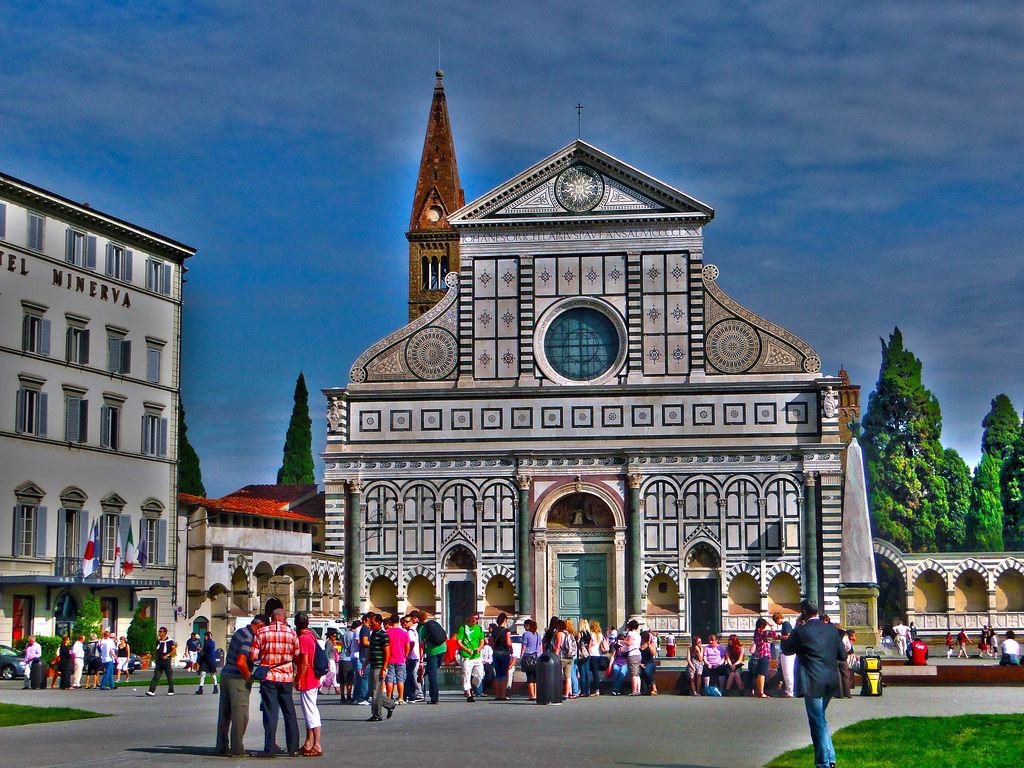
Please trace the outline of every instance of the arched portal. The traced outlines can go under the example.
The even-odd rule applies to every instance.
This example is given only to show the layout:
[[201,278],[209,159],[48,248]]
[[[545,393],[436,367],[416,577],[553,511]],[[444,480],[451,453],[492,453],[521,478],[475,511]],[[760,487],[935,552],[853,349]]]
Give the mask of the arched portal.
[[879,587],[878,610],[879,622],[888,625],[894,617],[906,617],[907,605],[906,599],[907,591],[906,581],[901,569],[883,555],[876,552],[875,557],[875,566]]
[[582,618],[599,621],[603,626],[611,622],[618,624],[625,619],[625,520],[622,497],[604,484],[583,481],[580,476],[549,489],[540,499],[535,512],[533,529],[532,568],[535,578],[537,616],[557,615],[578,621]]

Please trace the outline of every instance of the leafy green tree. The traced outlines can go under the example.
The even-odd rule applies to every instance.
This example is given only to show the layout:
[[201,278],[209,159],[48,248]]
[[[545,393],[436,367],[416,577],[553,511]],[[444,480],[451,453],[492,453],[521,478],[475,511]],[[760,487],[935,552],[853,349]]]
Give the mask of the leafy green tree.
[[922,384],[922,362],[904,347],[902,333],[896,327],[887,342],[881,339],[882,360],[878,382],[870,397],[859,440],[865,454],[874,535],[891,542],[904,551],[935,551],[937,523],[948,515],[943,489],[937,481],[936,469],[944,457],[939,439],[941,434],[941,411],[937,398]]
[[277,484],[314,484],[315,480],[312,447],[311,420],[309,416],[308,392],[303,375],[300,371],[295,389],[293,410],[287,433],[284,447],[283,464],[277,475]]
[[142,608],[141,603],[136,609],[135,613],[126,633],[126,638],[133,654],[142,656],[147,655],[152,656],[157,644],[157,635],[154,618],[142,615]]
[[992,454],[983,452],[981,461],[975,471],[972,487],[970,512],[966,527],[966,537],[968,549],[979,551],[1003,551],[1003,513],[1000,495],[1000,476],[1001,462]]
[[83,636],[88,640],[92,634],[100,635],[101,631],[102,612],[99,598],[92,594],[88,594],[83,598],[81,606],[77,614],[73,632],[75,637]]
[[203,483],[199,457],[187,437],[187,429],[183,402],[179,398],[179,449],[178,456],[179,460],[178,473],[179,491],[185,493],[205,498],[206,491]]
[[1003,458],[1008,450],[1019,437],[1021,421],[1008,396],[1004,394],[1000,394],[992,400],[990,412],[984,417],[982,424],[984,431],[982,439],[982,452],[990,453],[999,458]]
[[1017,550],[1024,549],[1024,427],[1017,430],[1017,437],[1004,453],[1004,459],[1000,472],[1000,500],[1002,505],[1004,546],[1008,549]]
[[938,478],[937,487],[942,489],[944,513],[938,519],[936,529],[936,543],[939,551],[948,552],[963,551],[965,546],[967,521],[970,514],[971,490],[971,477],[969,467],[956,450],[947,447],[944,452],[937,470]]

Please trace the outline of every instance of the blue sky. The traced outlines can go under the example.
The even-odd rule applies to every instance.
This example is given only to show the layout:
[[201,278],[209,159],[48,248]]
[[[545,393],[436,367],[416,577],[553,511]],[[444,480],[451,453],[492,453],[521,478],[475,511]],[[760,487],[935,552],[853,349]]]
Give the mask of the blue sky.
[[1024,407],[1024,130],[1024,6],[1016,2],[640,3],[610,2],[425,3],[281,2],[7,2],[0,20],[6,52],[0,78],[0,170],[196,247],[185,292],[183,387],[190,438],[200,455],[208,493],[217,497],[248,483],[275,481],[297,374],[303,369],[310,389],[315,453],[322,448],[326,426],[321,388],[346,385],[349,366],[362,350],[406,321],[406,229],[438,57],[438,38],[463,187],[473,199],[576,138],[576,101],[583,102],[583,139],[716,208],[716,219],[705,229],[705,260],[721,268],[719,283],[733,298],[812,343],[830,373],[844,363],[866,399],[878,376],[880,338],[899,325],[943,408],[943,442],[977,463],[982,419],[998,392]]

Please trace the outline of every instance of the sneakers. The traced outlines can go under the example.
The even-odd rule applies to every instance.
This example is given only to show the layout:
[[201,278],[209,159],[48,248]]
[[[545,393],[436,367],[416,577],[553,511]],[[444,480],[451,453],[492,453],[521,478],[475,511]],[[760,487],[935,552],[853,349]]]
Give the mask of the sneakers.
[[355,703],[358,705],[363,706],[370,706],[370,702],[366,700],[362,700]]
[[174,691],[170,691],[166,694],[169,696],[173,696],[175,695]]
[[151,691],[146,691],[146,695],[151,697],[155,696],[155,692]]

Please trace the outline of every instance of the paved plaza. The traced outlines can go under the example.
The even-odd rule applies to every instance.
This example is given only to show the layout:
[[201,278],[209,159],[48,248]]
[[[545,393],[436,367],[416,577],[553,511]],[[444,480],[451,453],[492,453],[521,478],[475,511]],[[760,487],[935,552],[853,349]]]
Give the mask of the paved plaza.
[[[371,764],[396,763],[430,767],[477,766],[499,760],[513,766],[536,768],[577,764],[631,768],[755,768],[784,751],[810,743],[802,700],[663,696],[634,698],[605,696],[544,707],[517,700],[505,704],[482,700],[470,705],[455,693],[446,695],[439,706],[409,705],[400,708],[390,722],[366,723],[370,708],[338,704],[336,695],[323,699],[323,748],[328,760]],[[23,768],[57,768],[61,766],[135,766],[141,763],[175,766],[230,764],[237,761],[213,756],[217,696],[194,696],[192,687],[179,686],[178,695],[146,698],[144,683],[107,693],[88,691],[21,691],[17,683],[1,683],[0,702],[53,706],[72,706],[112,714],[116,717],[7,728],[2,733],[3,764]],[[865,719],[903,715],[948,715],[974,713],[1011,713],[1024,711],[1024,688],[888,688],[882,697],[834,701],[828,711],[834,729]],[[263,736],[257,697],[254,693],[246,748],[252,752],[262,749]],[[283,729],[277,739],[283,745]]]

